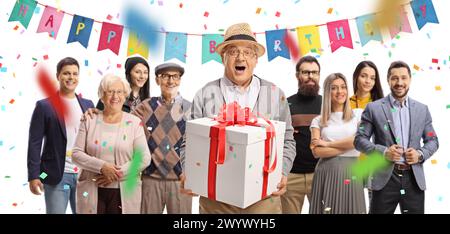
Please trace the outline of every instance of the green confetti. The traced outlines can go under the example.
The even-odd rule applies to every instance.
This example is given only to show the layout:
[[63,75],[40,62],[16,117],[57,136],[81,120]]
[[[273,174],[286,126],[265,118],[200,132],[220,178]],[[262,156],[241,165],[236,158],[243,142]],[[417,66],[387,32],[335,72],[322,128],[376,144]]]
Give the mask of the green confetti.
[[391,58],[392,54],[392,52],[390,50],[388,54],[389,58]]
[[315,48],[311,49],[312,54],[313,53],[316,53],[317,52],[316,48]]
[[106,147],[107,143],[108,142],[104,141],[103,140],[102,147]]
[[388,125],[386,124],[384,124],[384,130],[387,131],[388,129]]
[[249,166],[249,170],[252,166],[252,165],[251,163]]
[[391,108],[391,112],[394,113],[396,112],[396,108]]
[[12,178],[9,176],[5,176],[5,178]]
[[366,53],[363,53],[363,56],[368,56],[370,54]]
[[140,166],[143,160],[143,153],[141,149],[135,149],[133,152],[132,158],[125,181],[124,182],[124,193],[127,197],[128,196],[132,195],[135,190],[139,178]]
[[401,140],[398,136],[396,139],[396,143],[399,144],[401,143]]
[[233,153],[233,156],[236,160],[236,153]]
[[404,195],[405,194],[405,190],[403,189],[400,190],[401,195]]
[[83,192],[83,196],[86,197],[88,196],[88,192]]
[[123,135],[123,140],[126,141],[126,135]]
[[385,168],[385,167],[389,165],[389,163],[380,152],[374,151],[374,152],[369,154],[365,157],[363,159],[359,159],[358,161],[351,165],[352,178],[353,180],[353,175],[354,176],[359,179],[367,178],[373,173]]
[[47,176],[48,175],[44,172],[42,172],[39,177],[42,179],[45,179]]
[[399,39],[400,39],[400,35],[398,35],[394,38]]
[[448,109],[450,109],[450,104],[445,107]]
[[109,146],[109,151],[112,152],[113,152],[113,147],[111,146]]

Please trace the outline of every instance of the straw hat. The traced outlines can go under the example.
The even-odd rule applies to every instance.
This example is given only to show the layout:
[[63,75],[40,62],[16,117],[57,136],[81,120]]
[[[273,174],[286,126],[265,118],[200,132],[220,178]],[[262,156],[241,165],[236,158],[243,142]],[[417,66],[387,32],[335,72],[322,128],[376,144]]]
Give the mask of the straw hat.
[[218,44],[216,48],[216,52],[221,55],[223,50],[227,45],[238,42],[248,42],[256,46],[257,48],[257,53],[258,57],[264,55],[265,51],[265,50],[264,46],[258,43],[248,23],[238,23],[240,24],[235,24],[230,26],[226,31],[224,36],[224,40],[222,43]]

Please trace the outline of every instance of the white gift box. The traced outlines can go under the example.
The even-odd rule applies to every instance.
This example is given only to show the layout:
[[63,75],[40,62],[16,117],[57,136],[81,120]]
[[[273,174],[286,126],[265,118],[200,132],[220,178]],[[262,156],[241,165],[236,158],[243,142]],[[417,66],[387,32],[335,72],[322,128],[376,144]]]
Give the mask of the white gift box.
[[[245,208],[261,200],[263,191],[263,174],[266,131],[265,127],[247,126],[235,126],[226,126],[225,160],[223,164],[217,165],[216,174],[216,200],[242,208]],[[219,123],[211,118],[201,118],[193,120],[187,122],[186,131],[185,172],[186,177],[185,188],[201,196],[208,197],[208,179],[210,151],[210,131],[211,127]],[[275,159],[275,151],[277,154],[277,159],[276,166],[273,172],[269,173],[267,187],[267,195],[278,190],[277,186],[281,179],[282,173],[285,124],[284,122],[269,120],[274,124],[276,146],[272,143],[269,167],[273,166]],[[258,119],[258,124],[265,126],[269,125],[264,119]]]

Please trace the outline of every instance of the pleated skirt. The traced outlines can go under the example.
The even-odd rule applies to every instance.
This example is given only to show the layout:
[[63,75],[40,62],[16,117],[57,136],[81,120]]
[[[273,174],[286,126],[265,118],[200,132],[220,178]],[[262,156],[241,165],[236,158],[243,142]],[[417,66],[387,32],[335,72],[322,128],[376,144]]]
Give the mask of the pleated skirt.
[[309,213],[312,214],[366,214],[366,209],[364,195],[364,187],[361,178],[357,178],[353,176],[350,169],[351,165],[357,161],[357,157],[341,157],[326,158],[322,158],[319,160],[315,170],[312,186],[312,196]]

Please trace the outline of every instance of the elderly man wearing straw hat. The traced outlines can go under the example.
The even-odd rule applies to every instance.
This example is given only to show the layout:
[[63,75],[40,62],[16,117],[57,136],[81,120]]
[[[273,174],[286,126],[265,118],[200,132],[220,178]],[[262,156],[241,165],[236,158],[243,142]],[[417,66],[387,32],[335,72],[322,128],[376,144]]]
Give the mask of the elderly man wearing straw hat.
[[[195,95],[192,106],[191,119],[206,117],[212,117],[218,114],[221,107],[225,104],[236,102],[242,107],[249,107],[253,113],[259,113],[270,119],[286,122],[283,157],[283,174],[282,179],[278,185],[279,190],[267,198],[256,203],[244,209],[200,196],[200,213],[281,213],[281,205],[280,196],[286,191],[287,177],[291,169],[296,154],[292,128],[290,111],[283,91],[270,82],[260,78],[252,73],[258,61],[258,57],[262,56],[265,52],[265,48],[257,42],[249,24],[245,23],[240,23],[231,26],[227,29],[224,38],[224,42],[220,44],[216,47],[216,51],[221,57],[225,68],[223,77],[207,84],[200,90]],[[185,190],[183,185],[181,191],[188,194],[191,190]],[[181,154],[181,160],[184,167],[184,153]],[[184,182],[184,176],[182,176],[182,182]]]

